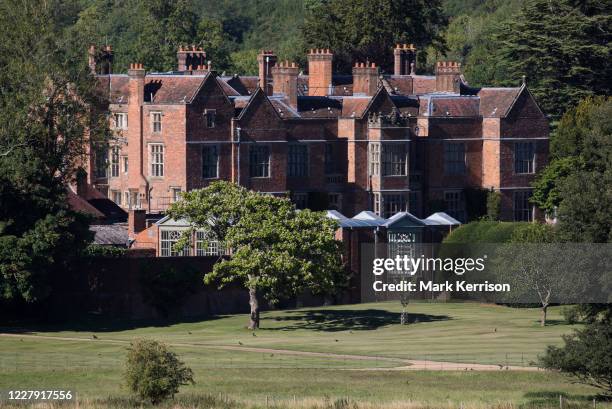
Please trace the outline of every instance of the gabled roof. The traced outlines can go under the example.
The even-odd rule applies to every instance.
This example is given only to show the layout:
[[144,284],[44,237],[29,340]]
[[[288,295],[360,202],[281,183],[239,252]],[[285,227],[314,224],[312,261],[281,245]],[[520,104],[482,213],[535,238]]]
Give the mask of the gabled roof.
[[387,220],[382,226],[389,228],[402,222],[408,222],[411,224],[418,226],[425,226],[426,224],[420,219],[408,212],[398,212]]
[[480,113],[480,98],[472,96],[448,95],[432,95],[427,98],[429,98],[429,103],[427,106],[427,115],[431,117],[479,117]]
[[459,225],[462,223],[457,220],[444,212],[437,212],[424,219],[425,224],[430,225],[443,225],[448,226]]
[[521,87],[511,88],[481,88],[477,93],[478,97],[480,97],[480,114],[482,117],[495,118],[503,118],[507,115],[525,86]]
[[363,211],[353,217],[354,220],[364,220],[377,221],[383,223],[385,222],[385,219],[375,213],[371,211]]

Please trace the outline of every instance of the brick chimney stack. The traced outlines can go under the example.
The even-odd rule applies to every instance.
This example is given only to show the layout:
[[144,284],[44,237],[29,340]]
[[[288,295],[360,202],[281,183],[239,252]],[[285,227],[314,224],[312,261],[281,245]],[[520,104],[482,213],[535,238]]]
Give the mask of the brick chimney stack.
[[329,49],[311,49],[308,55],[308,94],[311,96],[327,96],[330,92],[332,81],[332,67],[333,55]]
[[88,62],[90,70],[94,75],[98,74],[103,75],[108,75],[112,73],[112,66],[114,58],[112,47],[108,45],[103,46],[98,50],[96,46],[92,44],[89,48],[88,53]]
[[273,91],[272,76],[272,68],[276,65],[277,57],[272,50],[261,50],[257,57],[258,64],[259,82],[259,87],[268,95],[272,95]]
[[361,94],[368,96],[372,96],[377,92],[379,81],[379,67],[374,63],[365,62],[367,63],[356,63],[352,70],[353,78],[353,95]]
[[142,63],[130,64],[128,72],[128,90],[129,94],[128,101],[128,108],[129,126],[127,132],[129,165],[128,172],[128,185],[132,188],[139,187],[139,193],[145,197],[148,192],[147,182],[144,176],[143,160],[144,156],[144,149],[143,126],[144,120],[143,116],[145,73]]
[[128,237],[132,239],[140,232],[146,229],[146,214],[145,210],[135,209],[130,209],[128,213]]
[[394,75],[415,75],[416,63],[416,49],[413,44],[396,44],[394,51]]
[[182,72],[191,70],[189,67],[195,67],[202,66],[206,65],[206,53],[202,47],[196,47],[195,45],[191,45],[186,47],[180,46],[177,52],[178,70]]
[[290,106],[297,109],[297,80],[299,69],[295,62],[291,62],[285,61],[286,62],[281,62],[272,68],[273,84],[273,94],[283,94],[288,98]]
[[460,89],[461,63],[453,61],[438,61],[435,69],[436,81],[436,91],[439,92],[459,93]]

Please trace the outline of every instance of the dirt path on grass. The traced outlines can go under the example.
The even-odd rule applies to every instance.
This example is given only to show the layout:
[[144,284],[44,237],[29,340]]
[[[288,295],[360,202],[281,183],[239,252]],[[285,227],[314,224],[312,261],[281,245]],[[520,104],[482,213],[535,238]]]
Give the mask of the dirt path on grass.
[[[418,360],[375,356],[303,351],[269,348],[227,345],[221,345],[198,343],[169,342],[168,345],[178,347],[197,347],[235,351],[272,354],[311,357],[319,357],[339,360],[397,362],[397,367],[375,367],[343,369],[338,370],[363,371],[392,371],[415,370],[462,371],[498,371],[502,370],[521,371],[541,371],[541,368],[533,367],[513,366],[450,362],[426,360]],[[32,334],[0,333],[1,338],[19,338],[38,339],[106,343],[127,345],[131,341],[97,337],[95,338],[52,336]]]

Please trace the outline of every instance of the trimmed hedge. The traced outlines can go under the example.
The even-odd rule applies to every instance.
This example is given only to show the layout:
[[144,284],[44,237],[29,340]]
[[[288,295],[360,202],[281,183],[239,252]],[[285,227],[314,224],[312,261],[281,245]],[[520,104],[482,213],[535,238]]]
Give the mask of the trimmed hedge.
[[510,241],[515,230],[519,228],[531,224],[526,222],[508,222],[486,221],[476,221],[465,224],[454,230],[444,239],[443,244],[463,244],[486,243],[506,243]]

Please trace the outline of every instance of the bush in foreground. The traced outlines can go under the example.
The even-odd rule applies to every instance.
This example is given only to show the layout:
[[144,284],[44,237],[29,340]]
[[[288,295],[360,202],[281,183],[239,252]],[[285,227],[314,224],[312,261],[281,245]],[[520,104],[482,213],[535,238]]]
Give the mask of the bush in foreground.
[[172,397],[178,392],[180,386],[194,383],[192,370],[179,360],[177,355],[171,351],[163,344],[153,340],[139,339],[133,341],[128,348],[126,367],[124,377],[130,391],[140,399],[155,404]]

